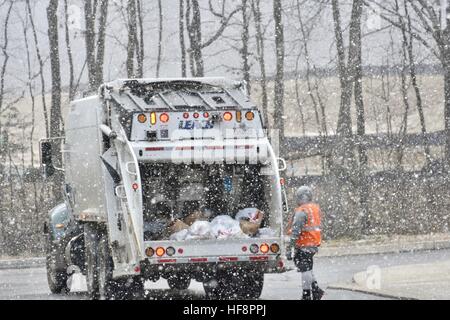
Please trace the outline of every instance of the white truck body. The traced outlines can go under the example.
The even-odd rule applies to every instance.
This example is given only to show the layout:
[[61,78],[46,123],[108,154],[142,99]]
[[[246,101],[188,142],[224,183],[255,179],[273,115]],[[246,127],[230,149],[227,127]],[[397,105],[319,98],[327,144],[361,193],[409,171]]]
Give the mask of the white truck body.
[[[219,78],[193,78],[189,79],[155,79],[119,80],[102,85],[97,95],[72,102],[66,122],[66,135],[63,149],[66,184],[66,203],[74,218],[82,223],[106,223],[114,266],[114,277],[141,275],[152,279],[154,273],[164,275],[182,268],[198,272],[224,264],[258,264],[266,272],[277,272],[283,268],[282,253],[283,249],[282,230],[283,197],[278,165],[279,161],[274,152],[264,129],[259,111],[244,92],[242,83]],[[147,239],[144,235],[144,213],[149,210],[150,193],[165,188],[164,171],[149,179],[152,168],[163,168],[157,170],[194,170],[197,176],[214,168],[231,170],[230,178],[240,184],[244,183],[234,173],[243,168],[257,168],[264,196],[265,225],[275,231],[275,236],[268,238],[216,239],[173,241],[166,239]],[[280,250],[274,251],[251,253],[249,247],[267,245],[277,244]],[[201,190],[192,196],[199,200],[210,195],[200,195]],[[164,248],[165,253],[159,257],[155,252],[159,248]],[[170,256],[165,252],[170,246],[176,251]],[[234,199],[240,194],[229,194],[227,199]],[[176,191],[171,203],[178,203]],[[234,200],[228,203],[221,205],[234,207]],[[183,177],[185,183],[189,175]],[[191,190],[199,184],[193,184]]]

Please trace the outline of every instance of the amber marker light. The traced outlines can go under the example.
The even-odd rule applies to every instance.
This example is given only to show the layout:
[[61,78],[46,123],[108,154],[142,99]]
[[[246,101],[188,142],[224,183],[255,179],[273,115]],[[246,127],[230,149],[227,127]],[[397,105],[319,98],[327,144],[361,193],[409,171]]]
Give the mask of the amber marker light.
[[160,121],[163,123],[167,123],[169,120],[169,115],[166,113],[162,113],[160,116]]
[[268,253],[269,249],[269,248],[268,244],[264,244],[266,243],[262,244],[261,243],[260,249],[261,253]]
[[165,252],[165,249],[162,247],[158,247],[156,250],[156,255],[159,257],[163,256]]
[[138,118],[138,122],[141,123],[145,123],[147,120],[147,116],[144,114],[139,114],[137,120]]
[[231,112],[225,112],[223,115],[223,120],[227,121],[231,121],[233,117]]
[[270,247],[271,252],[274,253],[278,253],[280,249],[279,245],[275,243],[273,243]]
[[151,125],[155,125],[157,120],[157,117],[155,112],[152,112],[150,115],[150,121]]
[[154,255],[154,251],[153,249],[154,248],[148,247],[145,252],[148,257],[152,257]]
[[248,121],[250,121],[254,120],[254,113],[251,111],[247,111],[249,112],[246,112],[245,116]]

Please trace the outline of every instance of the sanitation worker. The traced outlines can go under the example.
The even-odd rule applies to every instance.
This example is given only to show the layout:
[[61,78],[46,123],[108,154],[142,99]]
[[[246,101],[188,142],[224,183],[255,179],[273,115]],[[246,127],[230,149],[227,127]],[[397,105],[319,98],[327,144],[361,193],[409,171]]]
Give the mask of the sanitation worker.
[[295,265],[302,276],[302,300],[320,300],[325,292],[319,287],[313,273],[313,257],[318,251],[321,241],[321,210],[319,205],[313,202],[313,193],[310,187],[306,186],[302,186],[296,191],[295,196],[297,206],[292,216],[289,220],[287,227],[287,234],[291,237],[287,249],[287,260],[294,260]]

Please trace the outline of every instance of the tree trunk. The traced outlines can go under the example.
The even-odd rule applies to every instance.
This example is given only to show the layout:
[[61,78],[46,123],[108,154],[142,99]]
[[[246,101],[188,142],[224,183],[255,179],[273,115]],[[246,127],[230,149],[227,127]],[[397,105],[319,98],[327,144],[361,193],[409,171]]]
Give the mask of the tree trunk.
[[264,38],[262,33],[261,22],[260,0],[251,0],[253,14],[255,25],[256,39],[256,43],[257,55],[260,68],[261,78],[262,101],[263,115],[264,125],[269,126],[268,103],[267,85],[266,74],[265,60],[264,49]]
[[[274,88],[274,128],[279,131],[280,145],[284,147],[284,49],[284,35],[282,17],[282,5],[281,0],[273,0],[273,13],[275,29],[276,66],[276,70]],[[282,155],[284,152],[283,148],[279,148]]]
[[156,68],[156,78],[159,78],[160,74],[161,61],[162,57],[162,46],[163,26],[163,18],[162,5],[161,0],[158,0],[158,8],[159,18],[158,47],[158,52]]
[[[106,25],[108,13],[108,7],[109,3],[108,0],[100,0],[92,2],[92,0],[84,0],[85,22],[85,36],[86,58],[88,69],[89,87],[91,92],[96,92],[103,81],[103,68],[105,49],[105,41]],[[100,5],[99,17],[97,17],[97,6]],[[98,31],[95,29],[97,18],[98,18]]]
[[135,52],[137,44],[137,36],[136,25],[137,21],[136,10],[136,4],[135,0],[128,0],[127,10],[128,20],[128,31],[127,54],[127,58],[126,62],[127,74],[128,78],[135,78],[134,59],[135,61]]
[[179,0],[179,39],[180,43],[181,59],[181,75],[183,78],[186,77],[187,73],[186,60],[186,51],[184,35],[184,0]]
[[249,53],[248,47],[249,37],[249,27],[248,4],[248,0],[242,0],[242,32],[241,36],[242,42],[241,56],[242,60],[242,67],[243,79],[246,83],[246,88],[248,93],[252,92],[251,91],[250,76]]
[[75,96],[74,71],[73,55],[72,52],[70,39],[69,24],[68,5],[68,1],[64,0],[64,20],[65,40],[67,53],[69,66],[69,101],[73,100]]
[[[55,138],[62,136],[61,127],[61,80],[60,63],[59,48],[58,25],[58,0],[50,0],[47,10],[48,30],[48,34],[50,50],[51,82],[52,83],[51,98],[50,121],[50,137]],[[53,188],[54,200],[58,201],[62,198],[61,193],[61,188],[64,177],[61,173],[57,171],[54,176],[53,183]],[[61,167],[62,162],[61,151],[61,140],[53,140],[52,153],[52,158],[56,166]]]
[[137,12],[139,31],[139,40],[136,42],[137,46],[136,50],[137,52],[137,72],[136,76],[139,78],[143,78],[144,76],[144,66],[145,52],[144,37],[144,33],[142,5],[141,0],[136,0]]

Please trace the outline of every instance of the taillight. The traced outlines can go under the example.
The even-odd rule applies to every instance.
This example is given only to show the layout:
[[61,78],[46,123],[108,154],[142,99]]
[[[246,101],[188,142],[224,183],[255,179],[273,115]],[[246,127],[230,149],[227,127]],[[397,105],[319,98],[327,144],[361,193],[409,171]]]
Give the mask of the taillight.
[[208,112],[204,112],[203,115],[204,118],[209,118],[209,113]]
[[198,114],[200,113],[195,112],[193,115],[194,118],[197,119],[198,119],[200,115]]
[[165,252],[165,249],[162,247],[158,247],[156,250],[156,255],[159,257],[163,256]]
[[147,118],[145,114],[139,114],[137,118],[138,120],[138,122],[143,123],[145,123],[147,120]]
[[227,121],[231,121],[233,117],[231,112],[225,112],[223,115],[223,120]]
[[247,246],[243,246],[242,249],[243,252],[246,252],[247,250]]
[[252,244],[250,247],[250,252],[253,253],[258,253],[259,249],[259,246],[256,244]]
[[145,252],[148,257],[152,257],[154,255],[154,251],[153,249],[154,248],[148,247]]
[[160,116],[160,121],[163,123],[167,123],[169,120],[169,115],[166,113],[162,113]]
[[254,120],[254,113],[251,111],[247,111],[249,112],[246,112],[245,116],[248,121],[250,121]]
[[276,253],[278,253],[280,249],[279,245],[275,243],[273,243],[270,247],[271,252]]
[[265,244],[265,243],[261,245],[260,248],[261,253],[268,253],[269,249],[269,248],[268,244]]
[[166,253],[168,256],[172,256],[174,255],[176,251],[175,248],[171,247],[169,247],[166,249]]
[[189,113],[185,112],[184,114],[183,112],[183,117],[184,119],[188,119],[189,117]]

